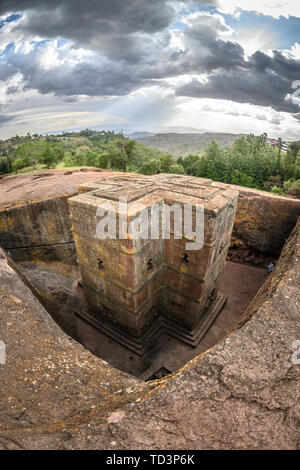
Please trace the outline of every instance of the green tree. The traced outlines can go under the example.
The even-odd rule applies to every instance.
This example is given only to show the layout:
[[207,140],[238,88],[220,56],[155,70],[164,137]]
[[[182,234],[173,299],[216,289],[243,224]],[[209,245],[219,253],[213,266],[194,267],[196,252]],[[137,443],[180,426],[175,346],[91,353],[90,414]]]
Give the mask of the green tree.
[[8,173],[10,173],[11,170],[10,165],[9,159],[0,157],[0,174],[2,175]]
[[24,160],[20,157],[19,157],[15,159],[12,165],[12,170],[16,173],[18,173],[18,171],[26,166],[24,163]]
[[284,180],[288,180],[294,176],[295,167],[296,157],[291,149],[288,149],[286,153],[283,155],[282,160],[282,164],[283,174]]
[[198,155],[190,155],[183,159],[182,158],[182,163],[181,163],[178,158],[177,162],[183,166],[185,170],[185,173],[189,175],[197,176],[199,172],[199,168],[200,158]]
[[109,151],[111,165],[112,167],[126,172],[127,166],[132,164],[134,161],[134,153],[133,151],[135,146],[135,142],[124,138],[120,138],[115,141]]
[[183,166],[179,164],[175,164],[171,165],[170,169],[170,173],[175,174],[181,174],[181,175],[185,173]]
[[98,154],[96,152],[89,149],[86,153],[85,160],[86,165],[89,166],[97,166],[99,157],[98,158]]
[[108,168],[110,160],[110,158],[109,154],[102,154],[97,157],[97,162],[96,166],[97,166],[104,169]]
[[300,198],[300,179],[295,180],[291,179],[291,180],[285,182],[284,184],[284,188],[286,192],[290,195]]
[[147,162],[144,163],[139,170],[139,173],[146,175],[152,175],[157,174],[161,172],[161,164],[160,160],[156,159],[152,159]]
[[45,165],[48,168],[53,168],[56,166],[57,162],[63,158],[63,153],[62,149],[58,146],[52,146],[49,142],[45,142],[39,159],[41,163]]
[[161,165],[161,172],[164,173],[169,173],[172,165],[176,164],[176,160],[170,155],[166,154],[167,155],[163,155],[160,157]]
[[295,160],[300,151],[300,142],[292,142],[289,147],[290,152],[291,150],[292,156],[294,157],[294,161]]

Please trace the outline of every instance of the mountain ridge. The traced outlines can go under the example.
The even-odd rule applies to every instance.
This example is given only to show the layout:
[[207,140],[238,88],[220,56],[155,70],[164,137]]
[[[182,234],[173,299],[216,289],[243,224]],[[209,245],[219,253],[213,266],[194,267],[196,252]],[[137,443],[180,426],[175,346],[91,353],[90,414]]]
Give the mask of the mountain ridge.
[[225,147],[231,147],[236,139],[246,134],[218,133],[214,133],[206,132],[204,133],[159,133],[152,136],[138,137],[136,140],[148,146],[154,147],[163,152],[169,153],[175,157],[184,156],[191,154],[198,154],[208,147],[211,142],[215,140],[221,145]]

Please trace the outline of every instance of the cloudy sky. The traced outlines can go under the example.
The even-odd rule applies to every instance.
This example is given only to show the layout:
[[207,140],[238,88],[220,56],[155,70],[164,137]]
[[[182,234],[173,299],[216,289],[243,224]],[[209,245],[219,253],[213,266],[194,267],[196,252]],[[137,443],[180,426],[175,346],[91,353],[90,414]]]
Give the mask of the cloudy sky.
[[0,0],[0,138],[6,138],[17,133],[42,133],[71,129],[90,128],[159,131],[267,132],[270,136],[300,140],[300,101],[292,84],[297,81],[300,89],[300,2],[296,0],[83,0]]

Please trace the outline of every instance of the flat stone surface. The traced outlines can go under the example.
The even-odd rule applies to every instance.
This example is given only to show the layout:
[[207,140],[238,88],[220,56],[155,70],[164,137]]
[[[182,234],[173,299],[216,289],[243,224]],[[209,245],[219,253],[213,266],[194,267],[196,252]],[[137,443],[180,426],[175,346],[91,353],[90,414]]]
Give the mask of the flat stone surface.
[[93,181],[108,175],[112,175],[117,173],[98,169],[83,171],[82,169],[74,170],[69,170],[44,170],[28,175],[17,175],[14,177],[4,178],[0,180],[0,207],[10,207],[15,204],[54,197],[67,194],[68,195],[76,194],[78,185],[84,182]]

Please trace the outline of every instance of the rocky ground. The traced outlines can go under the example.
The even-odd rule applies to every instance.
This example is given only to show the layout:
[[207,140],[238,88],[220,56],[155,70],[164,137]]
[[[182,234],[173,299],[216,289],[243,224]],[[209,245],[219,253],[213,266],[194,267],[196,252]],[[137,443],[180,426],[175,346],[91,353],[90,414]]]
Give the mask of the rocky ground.
[[98,169],[61,170],[44,170],[28,175],[17,175],[14,177],[4,178],[0,180],[0,206],[10,206],[19,202],[25,202],[54,197],[65,194],[71,195],[77,193],[77,188],[80,183],[85,182],[94,181],[108,175],[114,174],[114,172]]
[[230,262],[226,265],[220,281],[220,292],[227,296],[227,302],[219,315],[205,336],[196,348],[191,347],[167,335],[161,336],[156,343],[155,351],[153,350],[149,368],[141,373],[139,363],[141,358],[110,339],[103,334],[84,322],[75,319],[73,312],[77,310],[81,291],[77,286],[77,281],[80,277],[79,269],[62,263],[22,262],[16,268],[22,273],[52,317],[65,332],[85,345],[90,351],[108,361],[111,365],[146,380],[162,367],[168,371],[175,371],[191,359],[213,346],[225,336],[228,331],[232,331],[241,319],[246,309],[267,277],[267,270],[259,268]]
[[238,327],[212,349],[195,358],[174,374],[158,381],[143,383],[114,369],[88,352],[76,342],[65,335],[54,323],[49,315],[20,280],[3,257],[0,262],[1,338],[7,345],[7,363],[1,366],[0,446],[4,449],[218,449],[295,449],[300,447],[300,384],[299,365],[292,362],[294,340],[300,339],[299,315],[300,306],[300,222],[283,250],[280,262],[248,310],[247,314]]

